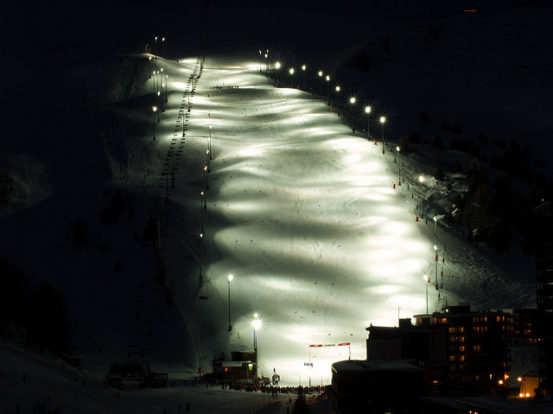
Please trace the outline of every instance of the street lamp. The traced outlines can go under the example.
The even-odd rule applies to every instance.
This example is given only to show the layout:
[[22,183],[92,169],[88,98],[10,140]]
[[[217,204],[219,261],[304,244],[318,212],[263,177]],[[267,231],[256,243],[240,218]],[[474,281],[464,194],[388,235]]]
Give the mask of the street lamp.
[[425,274],[423,277],[423,278],[425,282],[426,303],[426,314],[428,315],[429,310],[428,307],[428,285],[430,282],[430,278]]
[[253,328],[253,341],[254,345],[255,361],[256,367],[255,374],[257,378],[258,366],[258,360],[259,362],[258,353],[257,332],[262,326],[262,322],[260,318],[259,319],[259,315],[257,312],[253,314],[253,318],[252,319],[251,324]]
[[168,80],[168,76],[166,73],[165,78],[165,103],[169,102],[168,101],[168,93],[167,86]]
[[162,37],[162,57],[165,58],[165,39],[166,41],[165,37]]
[[302,73],[302,77],[303,87],[304,91],[306,89],[305,86],[305,74],[306,68],[307,68],[305,64],[304,63],[301,67]]
[[208,148],[210,155],[209,159],[211,160],[213,159],[212,150],[212,137],[211,133],[212,127],[210,124],[208,127],[209,135]]
[[256,363],[257,361],[257,332],[262,326],[262,322],[260,318],[259,319],[259,315],[257,312],[253,314],[253,318],[252,319],[251,324],[254,330],[254,337],[253,335],[254,341],[254,350],[256,353]]
[[330,75],[326,75],[325,80],[327,81],[328,85],[328,92],[327,97],[328,105],[330,105]]
[[319,96],[323,95],[322,94],[322,83],[323,71],[321,70],[319,70],[318,73],[317,73],[320,79],[320,82],[319,87],[320,85]]
[[340,92],[341,88],[338,84],[335,88],[335,90],[338,94]]
[[291,82],[290,84],[292,88],[293,86],[293,76],[295,71],[293,67],[292,66],[289,70],[289,73],[291,78]]
[[367,115],[367,137],[369,141],[370,139],[370,134],[369,130],[370,124],[370,114],[372,109],[371,106],[366,106],[365,108],[365,112]]
[[354,97],[350,97],[349,102],[352,106],[353,105],[356,103],[356,98]]
[[228,330],[229,332],[232,331],[231,319],[230,294],[230,289],[231,283],[234,277],[231,273],[227,276],[228,286],[228,322],[229,320],[228,326]]
[[434,246],[433,246],[435,253],[435,287],[437,291],[438,289],[438,259],[437,232],[437,220],[438,220],[436,216],[434,216],[433,219],[435,224],[434,235]]
[[261,49],[258,50],[259,56],[259,71],[261,74],[261,59],[262,53]]
[[401,167],[400,158],[400,145],[396,146],[397,155],[398,169],[398,186],[401,186],[400,171],[400,165]]
[[[158,121],[159,123],[159,114],[157,106],[152,106],[153,114],[154,115],[153,122],[153,128],[154,130],[153,137],[154,142],[156,138],[156,126]],[[157,123],[156,120],[156,111],[157,113]]]
[[[423,217],[423,197],[421,192],[420,209],[420,214],[421,220]],[[422,185],[425,179],[425,178],[421,173],[418,178],[419,183]]]
[[383,147],[382,151],[383,155],[385,152],[385,148],[386,144],[384,138],[384,125],[386,121],[386,120],[385,116],[381,116],[379,120],[381,125],[381,139],[383,143]]
[[275,86],[278,87],[278,77],[279,73],[278,71],[281,67],[281,64],[278,60],[275,64],[275,69],[277,72],[276,73]]

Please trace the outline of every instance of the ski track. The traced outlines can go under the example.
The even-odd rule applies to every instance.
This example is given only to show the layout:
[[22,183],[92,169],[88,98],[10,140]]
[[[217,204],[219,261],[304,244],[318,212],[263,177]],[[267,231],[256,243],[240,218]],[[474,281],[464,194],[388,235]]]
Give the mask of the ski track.
[[[189,144],[199,156],[207,144],[205,129],[211,124],[214,156],[210,166],[205,249],[216,249],[204,257],[208,282],[199,293],[210,297],[209,311],[214,329],[221,330],[217,337],[227,343],[225,351],[252,348],[251,314],[258,311],[264,323],[258,337],[260,373],[270,376],[274,367],[287,384],[296,384],[309,378],[323,383],[330,381],[330,363],[347,357],[347,349],[332,347],[314,359],[314,366],[310,371],[302,364],[308,360],[309,344],[351,342],[352,358],[365,358],[366,327],[370,324],[397,325],[397,316],[408,317],[425,311],[425,287],[421,276],[428,272],[434,284],[433,225],[414,222],[414,206],[405,202],[410,196],[405,187],[391,188],[397,177],[397,166],[389,153],[382,154],[381,145],[351,134],[351,129],[323,103],[301,90],[271,87],[264,75],[248,68],[248,64],[209,58],[198,86],[191,121]],[[508,304],[517,295],[508,276],[456,237],[447,237],[447,262],[437,270],[444,270],[444,289],[430,294],[430,310],[439,309],[445,304],[470,303],[477,307],[490,307],[492,293],[497,304]],[[226,276],[233,273],[231,308],[233,331],[225,334],[228,323],[227,283]],[[201,341],[215,355],[224,350],[205,336]],[[190,200],[188,208],[195,210],[200,201]],[[440,225],[438,232],[441,244],[446,238]],[[229,65],[242,68],[231,72],[224,68]]]

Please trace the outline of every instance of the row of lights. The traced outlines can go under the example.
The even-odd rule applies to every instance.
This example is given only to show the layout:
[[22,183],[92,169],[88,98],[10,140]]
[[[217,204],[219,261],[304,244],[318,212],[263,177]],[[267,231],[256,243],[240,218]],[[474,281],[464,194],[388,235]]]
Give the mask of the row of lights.
[[[329,83],[332,77],[328,74],[325,75],[323,71],[319,70],[317,73],[320,79],[324,78]],[[358,99],[354,96],[350,96],[349,101],[350,105],[355,105]],[[364,111],[368,116],[372,111],[372,107],[368,105],[364,107]],[[281,61],[276,61],[274,66],[277,71],[282,67]],[[292,77],[295,73],[295,67],[289,67],[288,72]],[[382,127],[386,121],[386,117],[382,115],[379,120]],[[340,93],[341,89],[341,85],[335,85],[335,93]],[[261,72],[261,59],[262,51],[258,50],[259,55],[260,59],[259,71]],[[301,67],[302,72],[307,71],[307,67],[304,63]],[[269,50],[267,49],[264,55],[265,59],[267,59],[269,55]],[[367,138],[370,139],[369,126],[368,124],[367,133]],[[329,105],[330,103],[330,86],[329,88]]]
[[[382,140],[383,144],[382,153],[385,154],[385,148],[387,144],[384,135],[384,125],[386,122],[386,117],[383,115],[379,117],[379,122],[381,126]],[[367,139],[370,139],[370,115],[373,109],[370,105],[364,106],[364,111],[367,115]],[[428,285],[430,282],[430,277],[424,274],[423,278],[425,282],[426,292],[426,311],[428,315]],[[324,75],[324,71],[320,70],[316,73],[321,80],[324,78],[326,82],[330,82],[331,78],[329,74]],[[398,158],[398,185],[401,185],[401,163]],[[349,98],[349,103],[352,107],[357,103],[357,99],[354,95]],[[276,70],[281,69],[282,65],[280,61],[276,61],[274,66]],[[292,76],[295,74],[295,67],[290,67],[287,72]],[[420,209],[420,216],[423,217],[423,200],[421,196]],[[334,89],[337,94],[341,92],[341,86],[336,84]],[[424,182],[425,178],[422,174],[417,177],[420,184]],[[262,50],[258,51],[260,58],[259,70],[261,73],[261,62]],[[302,73],[306,73],[307,67],[304,63],[301,67]],[[266,60],[269,56],[269,52],[268,48],[264,54]],[[328,101],[330,105],[330,83],[329,83],[328,94],[329,92]],[[400,146],[396,146],[396,150],[399,158]],[[435,230],[435,234],[436,232],[437,218],[434,216]],[[437,274],[436,274],[436,289],[438,285]],[[434,250],[437,251],[436,241],[434,245]],[[418,222],[418,214],[416,218]]]

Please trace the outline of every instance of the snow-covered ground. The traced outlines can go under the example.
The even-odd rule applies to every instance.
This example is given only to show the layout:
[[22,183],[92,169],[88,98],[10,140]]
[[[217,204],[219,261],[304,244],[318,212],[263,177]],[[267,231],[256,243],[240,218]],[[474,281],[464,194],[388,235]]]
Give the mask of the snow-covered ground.
[[195,383],[189,379],[186,386],[182,379],[173,379],[170,388],[120,392],[107,387],[85,373],[60,361],[23,352],[5,345],[0,345],[0,383],[1,387],[0,409],[2,413],[45,413],[49,412],[74,413],[163,413],[170,414],[180,412],[203,413],[252,413],[265,407],[263,413],[284,413],[291,395],[283,394],[273,398],[270,394],[234,391],[211,387],[207,388],[203,383]]
[[[425,311],[425,286],[421,275],[428,274],[434,280],[434,224],[416,220],[410,192],[406,185],[393,187],[397,172],[392,153],[382,154],[382,145],[353,134],[325,104],[298,90],[268,87],[265,77],[256,72],[256,62],[224,61],[209,57],[200,83],[192,123],[198,127],[211,125],[215,158],[211,164],[210,185],[206,223],[207,255],[217,252],[217,260],[208,260],[208,282],[201,292],[211,298],[206,305],[218,308],[215,321],[223,332],[227,324],[227,274],[233,274],[231,308],[234,328],[229,337],[230,346],[251,346],[252,329],[250,323],[253,312],[259,312],[264,323],[259,333],[260,370],[268,376],[274,367],[287,383],[305,382],[308,377],[329,382],[329,361],[348,357],[345,348],[330,348],[315,358],[313,369],[305,368],[310,344],[334,344],[351,342],[352,358],[365,358],[365,328],[370,324],[395,325],[398,315],[408,317]],[[440,309],[444,303],[471,303],[481,307],[525,305],[532,301],[530,286],[512,282],[511,277],[455,236],[449,235],[438,225],[438,272],[444,271],[444,290],[440,292],[440,303],[434,288],[430,295],[430,310]],[[198,154],[207,145],[205,140],[198,139]],[[431,182],[418,191],[432,191]]]
[[[193,56],[173,61],[157,59],[150,63],[145,55],[118,56],[117,86],[108,95],[103,112],[94,103],[48,107],[42,117],[28,121],[35,133],[25,134],[18,140],[5,140],[0,158],[16,182],[15,210],[2,212],[2,254],[21,267],[31,282],[47,278],[62,290],[68,304],[74,333],[73,345],[91,379],[93,401],[109,401],[105,412],[121,412],[112,392],[97,385],[112,361],[125,359],[129,345],[146,346],[155,371],[168,371],[171,378],[182,378],[211,365],[211,359],[229,351],[253,348],[252,314],[257,311],[264,324],[258,333],[260,372],[269,377],[275,368],[285,384],[329,383],[331,362],[348,357],[348,347],[323,347],[309,355],[309,345],[351,343],[351,358],[365,359],[366,327],[372,324],[397,325],[397,318],[425,312],[425,287],[430,289],[429,311],[451,304],[469,303],[478,308],[534,306],[532,258],[514,254],[506,257],[470,244],[442,223],[441,216],[451,211],[451,197],[444,185],[429,178],[421,186],[415,177],[427,168],[418,156],[432,157],[431,149],[421,144],[418,154],[402,155],[402,185],[398,187],[395,155],[357,133],[321,101],[304,92],[284,87],[276,88],[259,72],[255,48],[250,55],[208,55],[194,92],[185,140],[181,134],[183,115],[187,110],[189,84],[197,59]],[[155,280],[156,263],[152,245],[144,242],[143,233],[147,219],[160,213],[160,200],[168,190],[170,202],[163,202],[162,227],[163,258],[167,270],[162,284]],[[167,109],[162,113],[153,142],[150,71],[162,67],[169,76]],[[18,373],[4,376],[9,391],[9,411],[25,397]],[[174,188],[162,173],[169,149],[180,148]],[[152,406],[162,407],[161,400],[186,401],[171,390],[150,391]],[[201,195],[211,125],[211,152],[206,208],[203,212]],[[8,349],[0,361],[15,359],[38,368],[40,360]],[[71,228],[80,218],[89,230],[83,243],[75,243]],[[52,386],[47,395],[68,406],[65,386]],[[438,216],[437,227],[431,219],[415,221],[416,206],[423,197],[426,217]],[[231,285],[231,317],[232,331],[228,332],[228,274],[235,275]],[[86,76],[89,65],[77,63],[63,74],[81,71]],[[438,292],[434,288],[436,277],[434,242],[438,248]],[[94,71],[111,70],[114,66],[101,62]],[[51,55],[53,60],[66,58],[63,51]],[[429,274],[432,284],[425,286],[422,275]],[[21,113],[15,121],[22,126],[26,115]],[[84,413],[89,400],[78,401]],[[3,364],[2,373],[16,371]],[[304,366],[311,356],[313,368]]]

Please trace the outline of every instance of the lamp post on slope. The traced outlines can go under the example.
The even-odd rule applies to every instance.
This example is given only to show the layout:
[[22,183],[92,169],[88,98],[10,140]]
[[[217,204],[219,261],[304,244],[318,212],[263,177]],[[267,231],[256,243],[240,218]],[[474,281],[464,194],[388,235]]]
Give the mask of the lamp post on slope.
[[430,282],[430,278],[425,274],[423,277],[423,278],[425,282],[425,286],[426,302],[426,314],[428,315],[429,310],[428,305],[428,285]]
[[231,318],[231,306],[230,297],[231,299],[230,293],[230,289],[231,283],[234,277],[231,273],[227,276],[228,288],[228,330],[229,332],[232,331]]
[[259,319],[259,315],[256,311],[253,316],[251,323],[251,324],[253,328],[253,335],[254,351],[255,355],[256,371],[256,377],[259,364],[258,351],[257,331],[262,327],[262,322],[260,318]]
[[381,125],[381,138],[383,145],[382,153],[384,154],[385,153],[385,149],[386,143],[384,139],[384,125],[386,121],[386,117],[385,116],[381,116],[379,120]]
[[365,108],[365,112],[367,115],[367,139],[370,140],[370,114],[372,109],[371,106],[366,106]]

